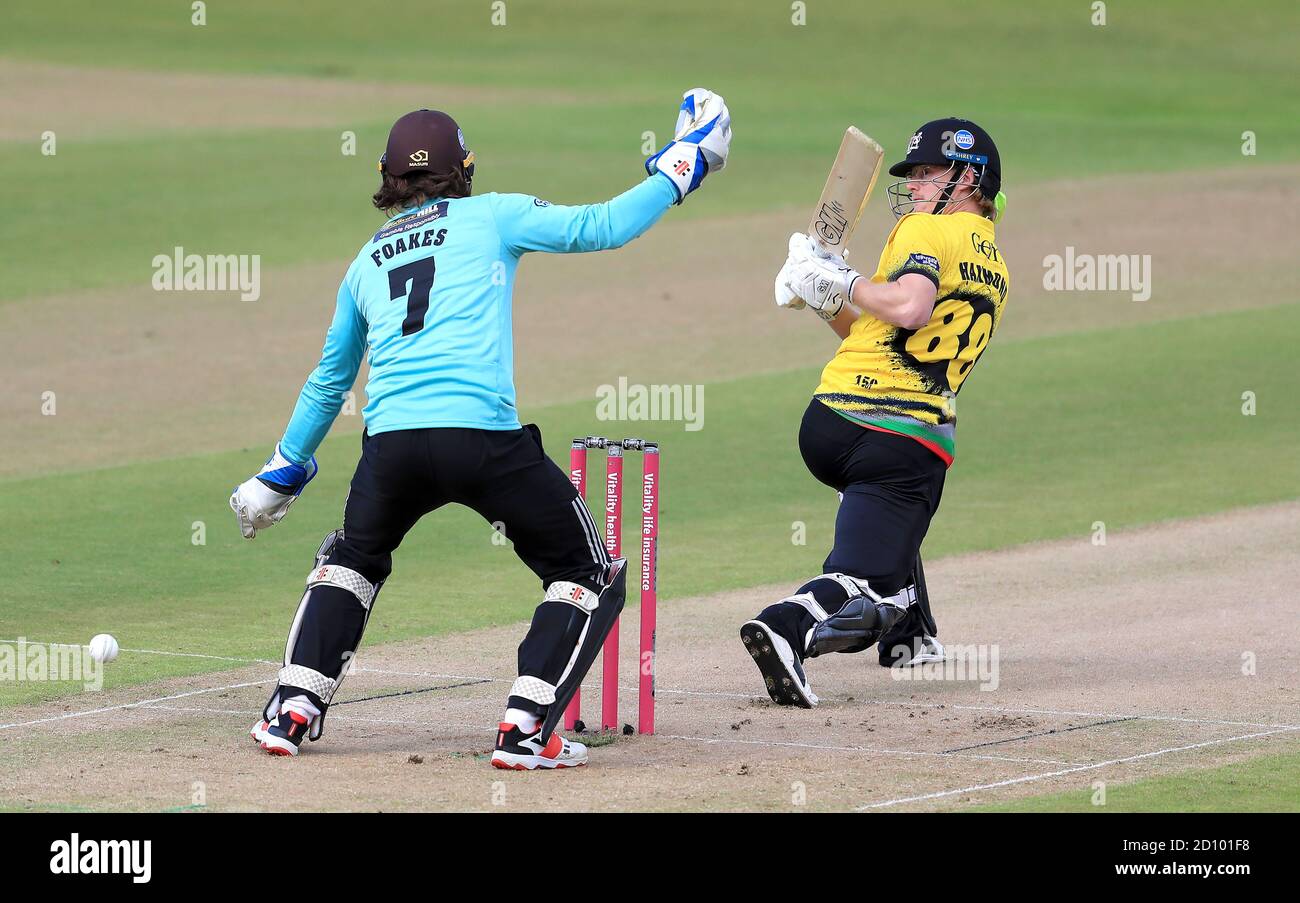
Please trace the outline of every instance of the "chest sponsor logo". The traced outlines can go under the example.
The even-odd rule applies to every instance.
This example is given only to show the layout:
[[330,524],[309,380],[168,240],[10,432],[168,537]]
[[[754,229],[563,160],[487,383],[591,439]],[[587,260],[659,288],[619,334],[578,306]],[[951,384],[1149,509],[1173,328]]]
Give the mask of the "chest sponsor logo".
[[994,262],[1000,262],[1000,256],[996,245],[991,241],[982,237],[976,232],[972,232],[970,236],[972,248],[977,253]]

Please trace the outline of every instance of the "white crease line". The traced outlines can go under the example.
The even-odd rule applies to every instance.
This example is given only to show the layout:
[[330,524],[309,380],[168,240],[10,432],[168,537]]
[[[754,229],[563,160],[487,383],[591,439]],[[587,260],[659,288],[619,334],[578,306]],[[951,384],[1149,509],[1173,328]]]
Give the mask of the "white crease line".
[[155,703],[227,690],[267,684],[270,680],[260,680],[197,690],[129,703],[69,713],[21,722],[0,724],[0,730],[18,727],[23,727],[100,714],[145,706]]
[[1219,739],[1178,747],[1168,748],[1088,765],[1082,765],[1053,772],[1024,776],[1002,781],[890,800],[877,803],[866,804],[853,808],[857,812],[955,795],[993,789],[1136,761],[1167,754],[1198,749],[1220,744],[1268,736],[1296,730],[1300,728],[1290,727]]
[[[984,711],[1008,714],[1034,714],[1060,716],[1139,719],[1153,721],[1278,729],[1300,729],[1298,725],[1115,712],[1107,713],[967,705],[944,703],[920,703],[897,701],[863,699],[866,704],[915,708],[944,708],[967,711]],[[389,676],[421,677],[439,679],[472,680],[482,682],[513,682],[514,677],[495,677],[416,671],[403,671],[366,667],[354,664],[350,674],[366,673]],[[706,698],[730,698],[766,701],[768,697],[764,694],[735,693],[720,691],[704,691],[676,688],[656,687],[656,695],[682,695]],[[281,665],[278,661],[251,659],[195,653],[134,649],[122,649],[126,652],[221,660],[250,664]],[[29,645],[80,647],[76,644],[48,643],[23,640]],[[619,685],[620,694],[639,692],[639,686]],[[598,690],[600,686],[599,682],[581,685],[584,692]],[[0,643],[15,643],[18,641],[0,639]],[[0,725],[1,730],[10,725]]]
[[780,741],[754,740],[747,740],[735,738],[711,738],[671,735],[656,735],[668,739],[710,743],[731,743],[763,746],[801,748],[851,752],[874,753],[891,755],[973,759],[1038,764],[1061,765],[1078,765],[1078,763],[1029,758],[957,753],[948,753],[868,747],[831,745]]
[[[263,664],[279,666],[281,662],[275,661],[197,653],[128,648],[120,648],[120,652],[215,660],[254,664]],[[87,649],[87,645],[81,644],[39,642],[24,638],[23,643],[29,646],[40,646]],[[14,639],[0,639],[0,644],[17,644],[20,640]]]

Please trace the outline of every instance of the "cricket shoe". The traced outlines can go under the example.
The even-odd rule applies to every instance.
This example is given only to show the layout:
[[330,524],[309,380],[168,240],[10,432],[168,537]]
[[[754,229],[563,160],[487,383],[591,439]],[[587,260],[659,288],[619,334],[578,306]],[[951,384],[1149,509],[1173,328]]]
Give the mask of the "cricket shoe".
[[274,723],[263,720],[256,722],[250,730],[250,735],[260,748],[273,755],[284,756],[297,756],[302,741],[307,735],[310,721],[304,715],[293,711],[282,711]]
[[559,769],[587,765],[588,758],[586,745],[579,742],[567,740],[555,731],[544,745],[540,740],[541,725],[530,732],[525,732],[515,725],[507,722],[500,722],[495,749],[490,763],[497,768],[518,770]]
[[741,639],[763,677],[770,697],[776,705],[812,708],[818,703],[818,698],[812,691],[803,670],[800,660],[787,640],[761,620],[749,620],[740,629]]
[[911,637],[887,647],[882,643],[880,649],[880,664],[885,667],[912,667],[930,663],[943,662],[945,655],[944,647],[936,638],[927,634],[923,634],[919,636]]

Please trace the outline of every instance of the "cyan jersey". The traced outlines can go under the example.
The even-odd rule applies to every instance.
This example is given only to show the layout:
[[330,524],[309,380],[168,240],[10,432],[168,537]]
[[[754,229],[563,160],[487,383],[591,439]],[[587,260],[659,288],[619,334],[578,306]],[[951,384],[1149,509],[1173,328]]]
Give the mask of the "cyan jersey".
[[557,207],[528,195],[496,194],[432,201],[391,218],[360,251],[340,284],[336,308],[319,364],[305,383],[279,448],[293,462],[305,462],[322,442],[358,372],[364,349],[369,345],[368,401],[362,413],[369,433],[428,427],[463,427],[496,430],[519,429],[513,377],[512,291],[519,258],[527,251],[586,252],[620,247],[652,226],[676,200],[676,191],[669,179],[659,173],[605,204]]

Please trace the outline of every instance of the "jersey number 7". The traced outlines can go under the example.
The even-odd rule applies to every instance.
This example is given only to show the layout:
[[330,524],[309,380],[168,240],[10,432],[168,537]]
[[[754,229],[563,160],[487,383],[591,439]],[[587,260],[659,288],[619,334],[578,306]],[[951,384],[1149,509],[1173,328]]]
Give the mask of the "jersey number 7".
[[[429,298],[435,277],[436,265],[433,257],[427,257],[389,271],[390,297],[393,301],[406,295],[407,299],[407,313],[402,326],[402,335],[406,336],[422,331],[429,304]],[[408,295],[407,288],[408,282],[411,287]]]

